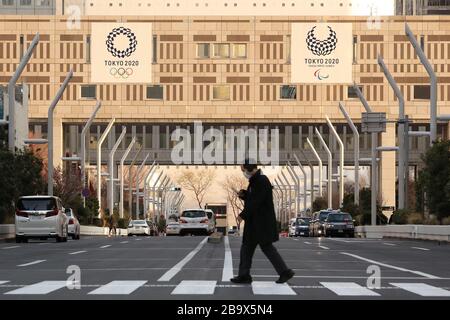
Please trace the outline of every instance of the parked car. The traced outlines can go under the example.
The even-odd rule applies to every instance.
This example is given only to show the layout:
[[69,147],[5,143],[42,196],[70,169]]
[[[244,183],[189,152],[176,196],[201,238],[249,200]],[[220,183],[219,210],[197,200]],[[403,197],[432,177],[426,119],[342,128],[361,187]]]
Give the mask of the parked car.
[[314,213],[309,227],[310,235],[314,237],[317,236],[323,236],[324,234],[325,229],[324,228],[325,220],[327,217],[329,213],[333,212],[333,210],[329,209],[327,210],[322,210]]
[[66,208],[65,211],[66,216],[69,218],[68,225],[68,235],[74,240],[79,240],[80,238],[80,225],[79,221],[71,208]]
[[342,235],[352,237],[354,237],[354,231],[355,229],[353,220],[351,215],[347,213],[339,212],[333,212],[328,215],[325,221],[325,237],[336,235]]
[[131,220],[128,226],[127,230],[127,234],[128,236],[139,235],[145,235],[150,236],[151,234],[151,229],[146,220]]
[[177,235],[181,234],[180,233],[180,225],[179,223],[174,221],[171,221],[167,224],[166,229],[166,236]]
[[209,234],[213,233],[215,227],[214,225],[214,221],[209,219],[207,213],[204,209],[189,209],[183,211],[179,220],[180,226],[180,235],[191,234]]
[[295,236],[296,226],[296,221],[297,219],[295,218],[291,218],[289,224],[288,237],[293,237]]
[[296,219],[295,237],[296,236],[306,236],[306,237],[310,236],[309,226],[311,221],[311,218],[307,217],[300,217]]
[[31,238],[36,238],[44,240],[51,238],[55,238],[57,242],[66,242],[68,235],[68,223],[69,219],[66,215],[60,199],[58,197],[50,196],[25,196],[19,198],[16,207],[15,221],[16,237],[16,243],[26,242]]

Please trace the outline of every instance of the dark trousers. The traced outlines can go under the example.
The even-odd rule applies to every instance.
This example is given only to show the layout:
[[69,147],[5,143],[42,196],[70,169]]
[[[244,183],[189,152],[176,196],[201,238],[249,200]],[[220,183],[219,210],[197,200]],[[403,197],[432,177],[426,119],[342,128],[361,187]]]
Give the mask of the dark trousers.
[[[248,243],[242,243],[240,253],[239,276],[249,276],[252,263],[253,256],[255,251],[258,244]],[[289,269],[275,247],[271,244],[259,245],[262,251],[272,264],[278,274],[280,275]]]

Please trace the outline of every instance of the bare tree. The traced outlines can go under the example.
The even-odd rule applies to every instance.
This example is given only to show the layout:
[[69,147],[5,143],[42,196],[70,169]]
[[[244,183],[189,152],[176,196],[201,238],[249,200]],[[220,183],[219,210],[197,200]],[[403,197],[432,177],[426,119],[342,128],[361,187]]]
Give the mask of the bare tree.
[[232,209],[233,213],[238,229],[240,229],[240,223],[237,218],[243,209],[244,204],[242,200],[238,196],[236,192],[247,187],[248,182],[245,178],[240,175],[230,175],[232,174],[226,176],[222,186],[224,190],[227,194],[227,201]]
[[177,180],[178,184],[183,188],[189,191],[193,192],[197,202],[200,208],[203,208],[203,200],[205,196],[206,192],[211,185],[215,177],[215,171],[208,169],[203,169],[198,171],[186,170],[182,171],[180,175]]

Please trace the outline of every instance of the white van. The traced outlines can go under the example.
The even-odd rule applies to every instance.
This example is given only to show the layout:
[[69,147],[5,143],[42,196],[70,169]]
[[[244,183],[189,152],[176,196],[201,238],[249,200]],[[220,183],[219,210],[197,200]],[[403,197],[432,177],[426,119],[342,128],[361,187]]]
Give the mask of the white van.
[[27,242],[29,238],[36,238],[44,240],[48,238],[55,238],[57,242],[66,242],[68,235],[68,223],[69,219],[66,215],[62,206],[61,200],[57,197],[49,196],[27,196],[25,197],[20,197],[16,206],[15,223],[16,243]]

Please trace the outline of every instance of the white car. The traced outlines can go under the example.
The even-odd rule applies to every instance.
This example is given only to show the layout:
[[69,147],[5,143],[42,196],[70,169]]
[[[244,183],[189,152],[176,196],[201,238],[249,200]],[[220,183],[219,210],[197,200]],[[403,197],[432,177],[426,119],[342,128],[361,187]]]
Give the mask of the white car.
[[24,197],[20,197],[16,206],[15,223],[16,243],[27,242],[31,238],[36,238],[44,240],[48,238],[55,238],[57,242],[66,242],[68,235],[68,223],[69,219],[66,215],[60,199],[58,197],[48,196],[28,196]]
[[166,234],[167,236],[172,235],[179,235],[180,233],[180,224],[177,222],[172,222],[172,221],[168,223],[166,227]]
[[210,229],[209,227],[209,232],[212,233],[215,231],[216,225],[216,221],[214,212],[210,209],[205,209],[205,211],[207,214],[209,221]]
[[183,211],[179,220],[180,228],[180,235],[191,234],[196,234],[200,233],[209,235],[209,234],[213,233],[214,229],[214,224],[213,220],[208,219],[207,212],[203,209],[189,209]]
[[127,234],[128,236],[137,235],[146,235],[150,236],[151,234],[151,229],[146,220],[131,220],[128,226],[127,230]]
[[296,234],[296,223],[297,219],[295,218],[291,218],[293,219],[290,219],[289,225],[289,229],[288,236],[290,237],[294,237]]
[[65,210],[65,215],[69,218],[68,227],[68,235],[74,240],[79,240],[80,238],[80,225],[79,221],[73,212],[74,211],[70,208],[69,208]]

